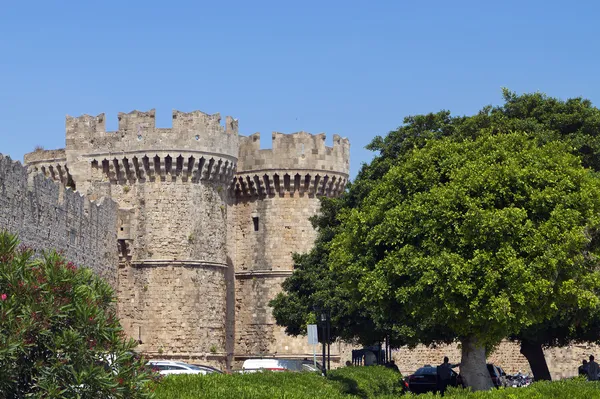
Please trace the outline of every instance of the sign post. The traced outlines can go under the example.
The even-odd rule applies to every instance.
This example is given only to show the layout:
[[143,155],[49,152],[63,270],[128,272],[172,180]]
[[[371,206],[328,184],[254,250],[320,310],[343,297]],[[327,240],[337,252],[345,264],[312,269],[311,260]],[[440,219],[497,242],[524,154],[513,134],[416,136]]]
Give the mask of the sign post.
[[317,368],[316,363],[316,345],[318,345],[318,336],[317,325],[315,324],[308,324],[307,327],[308,340],[308,344],[313,346],[313,355],[314,367]]

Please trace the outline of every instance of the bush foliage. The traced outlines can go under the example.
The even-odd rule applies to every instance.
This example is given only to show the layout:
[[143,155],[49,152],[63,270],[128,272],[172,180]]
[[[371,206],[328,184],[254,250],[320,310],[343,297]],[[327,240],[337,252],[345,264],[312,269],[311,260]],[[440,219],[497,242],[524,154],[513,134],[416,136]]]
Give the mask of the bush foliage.
[[0,398],[44,397],[51,398],[143,398],[152,396],[146,383],[151,377],[146,370],[144,361],[132,352],[136,342],[125,338],[115,313],[113,291],[110,286],[89,269],[79,268],[67,261],[58,252],[48,252],[34,258],[34,251],[19,244],[16,236],[0,231]]
[[269,372],[248,374],[218,375],[213,374],[205,376],[193,375],[175,375],[164,378],[156,387],[156,399],[194,398],[234,399],[261,399],[284,398],[289,399],[312,398],[319,398],[338,399],[352,397],[368,398],[381,397],[385,395],[396,395],[401,392],[402,378],[399,373],[383,367],[350,367],[331,371],[325,379],[318,373],[275,373]]
[[[381,367],[346,367],[330,372],[325,379],[317,373],[278,373],[266,372],[262,373],[229,375],[215,374],[205,376],[199,375],[174,375],[166,377],[156,385],[156,399],[189,399],[193,398],[204,399],[302,399],[306,398],[319,399],[389,399],[401,397],[402,375],[389,369]],[[450,389],[445,396],[446,398],[467,399],[559,399],[583,399],[600,397],[600,382],[592,382],[576,379],[551,382],[537,382],[526,388],[512,388],[473,392],[461,389]],[[414,396],[423,399],[440,397],[430,393]],[[413,397],[409,392],[405,397]]]

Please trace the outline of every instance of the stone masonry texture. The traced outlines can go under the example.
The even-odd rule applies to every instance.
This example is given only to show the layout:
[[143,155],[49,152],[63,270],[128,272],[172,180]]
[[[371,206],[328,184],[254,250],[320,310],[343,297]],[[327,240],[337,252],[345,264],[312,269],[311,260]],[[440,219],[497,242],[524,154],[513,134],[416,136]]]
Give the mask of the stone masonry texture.
[[0,229],[18,234],[22,243],[37,250],[54,249],[64,252],[65,257],[79,266],[87,266],[103,277],[114,287],[117,281],[117,271],[115,267],[118,259],[116,249],[117,204],[106,197],[94,203],[79,194],[65,188],[41,175],[29,176],[26,168],[18,162],[14,162],[8,157],[0,155]]
[[[290,337],[276,325],[268,304],[281,290],[281,284],[293,271],[292,254],[306,252],[312,247],[316,234],[308,218],[319,213],[320,196],[341,196],[348,180],[350,141],[334,134],[332,147],[325,146],[325,135],[272,133],[272,148],[261,150],[259,132],[246,137],[238,135],[238,121],[227,116],[223,125],[219,114],[172,111],[172,128],[156,128],[155,111],[119,113],[118,131],[106,132],[105,114],[66,118],[66,145],[64,149],[31,152],[24,157],[27,168],[0,156],[0,227],[18,232],[26,243],[37,248],[63,248],[72,261],[90,266],[114,285],[118,294],[117,312],[128,335],[140,341],[139,349],[151,357],[191,360],[228,366],[239,365],[243,359],[258,356],[307,357],[313,355],[305,337]],[[404,375],[425,364],[438,364],[445,355],[457,362],[461,352],[457,346],[401,348],[392,352]],[[584,345],[545,351],[554,378],[573,376],[582,359],[597,348]],[[503,341],[488,358],[509,372],[530,371],[516,344]],[[335,344],[331,346],[335,364],[342,364],[351,357],[351,344]]]
[[66,148],[57,150],[32,152],[24,157],[31,175],[41,175],[93,199],[109,197],[117,203],[114,247],[119,259],[112,264],[117,283],[119,316],[127,334],[141,342],[139,349],[150,356],[201,360],[207,362],[232,364],[244,358],[260,355],[308,356],[312,350],[305,345],[306,339],[286,337],[283,329],[275,325],[268,303],[281,289],[281,282],[293,272],[292,253],[310,250],[316,236],[308,218],[319,213],[319,196],[337,196],[343,192],[349,172],[349,141],[334,134],[332,147],[325,146],[325,134],[313,135],[303,132],[291,134],[273,133],[272,149],[260,149],[259,133],[248,137],[238,136],[238,121],[228,116],[223,127],[219,114],[172,112],[172,128],[156,128],[154,110],[118,114],[119,126],[117,132],[106,132],[104,114],[66,118]]

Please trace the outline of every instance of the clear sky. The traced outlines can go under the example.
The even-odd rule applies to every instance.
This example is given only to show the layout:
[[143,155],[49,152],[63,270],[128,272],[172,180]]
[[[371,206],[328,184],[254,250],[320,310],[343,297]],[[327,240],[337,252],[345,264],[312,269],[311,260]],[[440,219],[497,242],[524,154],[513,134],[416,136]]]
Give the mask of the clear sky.
[[560,98],[582,96],[600,103],[600,3],[592,1],[399,1],[309,1],[160,1],[49,1],[5,0],[0,3],[0,152],[18,160],[38,145],[48,149],[65,147],[64,115],[107,113],[107,129],[116,130],[118,112],[156,108],[158,127],[171,127],[171,110],[217,112],[239,118],[240,134],[262,133],[261,144],[269,149],[272,131],[327,133],[329,145],[335,132],[351,140],[351,173],[353,177],[362,163],[370,160],[373,154],[363,148],[375,135],[383,135],[399,126],[407,115],[448,109],[457,114],[472,114],[485,105],[501,103],[501,86],[520,92],[541,91]]

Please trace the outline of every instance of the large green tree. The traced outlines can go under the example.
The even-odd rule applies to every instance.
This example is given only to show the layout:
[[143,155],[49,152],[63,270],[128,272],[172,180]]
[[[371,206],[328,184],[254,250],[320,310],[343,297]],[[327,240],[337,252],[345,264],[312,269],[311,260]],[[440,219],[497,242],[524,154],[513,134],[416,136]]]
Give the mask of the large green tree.
[[403,335],[414,335],[449,328],[462,344],[461,370],[468,385],[478,389],[485,389],[492,385],[485,367],[486,349],[512,333],[560,315],[563,307],[598,307],[600,301],[595,293],[600,285],[600,273],[597,269],[597,230],[600,225],[600,180],[584,167],[568,145],[557,141],[543,142],[538,138],[523,133],[495,134],[480,131],[477,138],[457,141],[452,138],[430,140],[421,148],[411,150],[377,182],[359,206],[342,214],[342,225],[332,244],[331,265],[342,276],[346,290],[359,290],[364,307],[406,322],[396,326]]
[[[309,255],[297,257],[296,270],[289,284],[284,285],[284,291],[273,304],[278,324],[289,327],[297,333],[303,329],[303,323],[311,317],[312,305],[322,298],[328,298],[330,302],[344,303],[349,294],[339,287],[340,276],[329,269],[330,242],[340,230],[337,215],[359,206],[390,169],[402,162],[411,151],[422,147],[429,141],[447,138],[457,141],[475,138],[485,132],[495,134],[505,134],[514,131],[526,131],[543,142],[560,141],[567,143],[574,154],[580,157],[584,166],[600,171],[600,111],[587,100],[576,98],[564,101],[538,93],[517,95],[504,89],[504,103],[496,107],[487,106],[473,116],[452,116],[449,111],[406,117],[404,124],[384,137],[376,137],[367,148],[377,153],[369,164],[364,164],[344,196],[335,200],[326,199],[323,214],[315,218],[315,225],[320,233],[317,243]],[[550,378],[542,349],[546,346],[562,345],[579,341],[597,341],[600,337],[595,326],[600,325],[598,312],[584,312],[577,306],[573,306],[569,312],[535,325],[528,326],[510,336],[521,343],[521,350],[530,363],[536,379]],[[352,296],[352,307],[337,307],[337,314],[347,312],[341,319],[349,321],[340,337],[352,335],[361,337],[363,330],[390,331],[389,323],[404,326],[402,332],[396,332],[392,341],[395,345],[420,343],[447,342],[453,338],[447,330],[441,329],[415,334],[415,326],[406,326],[406,320],[394,321],[389,314],[379,315],[362,308]],[[370,318],[369,322],[352,323],[358,310],[363,317]],[[344,294],[339,298],[334,297],[338,292]]]

